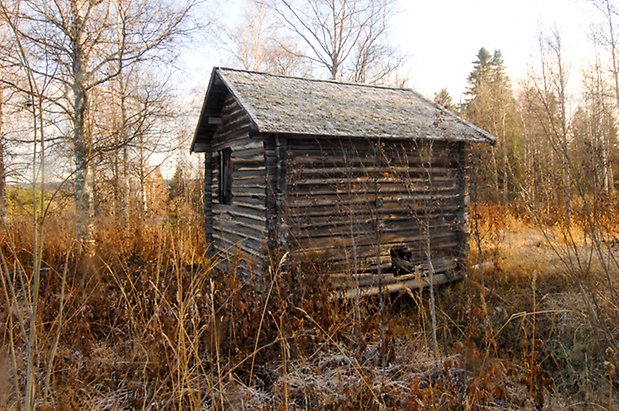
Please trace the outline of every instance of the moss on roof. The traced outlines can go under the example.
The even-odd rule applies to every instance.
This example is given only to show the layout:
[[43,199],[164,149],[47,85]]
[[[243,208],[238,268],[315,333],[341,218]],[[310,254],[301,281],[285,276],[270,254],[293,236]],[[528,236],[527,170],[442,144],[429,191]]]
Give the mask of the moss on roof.
[[494,144],[496,137],[455,115],[410,89],[282,76],[225,68],[214,68],[208,90],[205,98],[191,148],[194,153],[206,150],[203,143],[211,138],[217,127],[216,123],[211,124],[207,118],[219,116],[225,96],[231,94],[249,115],[254,131],[261,133],[362,138],[405,139],[430,139],[452,141],[485,142]]
[[281,76],[218,67],[217,73],[229,90],[248,113],[260,132],[265,133],[299,134],[310,135],[353,137],[443,139],[447,140],[466,141],[494,142],[496,137],[463,120],[412,90],[408,89]]

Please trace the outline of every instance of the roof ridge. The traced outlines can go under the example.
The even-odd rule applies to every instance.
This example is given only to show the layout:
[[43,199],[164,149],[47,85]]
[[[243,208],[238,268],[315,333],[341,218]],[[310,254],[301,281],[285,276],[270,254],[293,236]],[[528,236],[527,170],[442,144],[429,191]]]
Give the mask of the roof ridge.
[[250,70],[226,67],[215,67],[216,70],[228,71],[243,72],[241,73],[255,74],[279,78],[301,80],[311,82],[317,82],[335,84],[350,86],[365,87],[371,88],[392,90],[413,92],[414,94],[420,94],[413,89],[408,87],[400,87],[374,84],[353,82],[328,79],[310,78],[298,76],[284,75],[276,74],[265,72]]

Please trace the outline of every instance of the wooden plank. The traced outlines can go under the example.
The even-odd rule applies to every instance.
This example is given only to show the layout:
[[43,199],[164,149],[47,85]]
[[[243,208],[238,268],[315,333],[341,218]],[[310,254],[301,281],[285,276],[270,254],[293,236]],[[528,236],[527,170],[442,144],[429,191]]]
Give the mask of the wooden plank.
[[[381,196],[380,199],[383,205],[387,203],[401,204],[403,208],[406,203],[413,203],[413,209],[419,209],[420,207],[414,205],[422,203],[421,208],[433,208],[443,203],[453,203],[458,204],[461,197],[459,193],[446,193],[441,194],[422,194],[414,196],[402,195],[389,195]],[[346,206],[366,206],[372,204],[373,200],[367,197],[352,195],[344,199],[340,196],[335,195],[331,196],[324,195],[317,197],[291,197],[290,207],[325,206],[341,207]],[[437,205],[431,207],[433,203]]]
[[413,279],[402,281],[398,281],[381,288],[375,286],[367,287],[363,287],[359,290],[352,288],[353,287],[335,293],[347,299],[358,297],[356,296],[368,296],[375,295],[381,292],[390,293],[407,290],[415,290],[429,287],[430,286],[437,286],[460,280],[463,278],[461,273],[455,273],[439,274],[429,277],[423,277],[420,279]]
[[[305,238],[301,237],[295,237],[295,240],[299,247],[306,250],[311,250],[315,252],[324,251],[341,247],[350,247],[354,240],[357,248],[367,246],[372,247],[376,247],[377,241],[372,235],[374,233],[369,233],[365,236],[357,235],[352,238],[349,236],[331,236],[327,235],[323,236],[314,236]],[[427,234],[418,232],[412,234],[408,231],[380,234],[379,246],[387,248],[390,245],[395,246],[405,242],[412,242],[426,240]],[[431,241],[453,241],[457,240],[457,233],[448,231],[438,231],[429,233]]]
[[213,173],[212,160],[212,148],[210,142],[203,143],[206,145],[204,162],[205,164],[204,189],[204,204],[205,226],[205,240],[207,244],[207,256],[212,257],[215,249],[212,247],[213,237],[213,231],[212,188]]
[[[342,283],[349,282],[359,283],[361,285],[369,285],[374,283],[380,278],[386,283],[393,282],[399,280],[406,280],[416,278],[419,274],[426,275],[429,273],[429,265],[425,258],[417,264],[413,272],[399,275],[392,272],[386,272],[382,275],[378,275],[374,272],[354,274],[352,273],[335,273],[331,274],[332,278],[337,279],[337,281]],[[456,265],[456,259],[452,256],[440,256],[432,259],[432,264],[436,273],[446,272],[455,269]]]
[[275,140],[275,136],[269,135],[264,140],[265,161],[266,173],[266,209],[269,249],[274,251],[277,246],[278,224],[278,211],[281,207],[277,207],[277,185],[278,181],[277,168],[277,156]]
[[[267,236],[265,205],[266,189],[266,177],[265,156],[263,152],[263,142],[250,138],[250,121],[248,115],[232,96],[227,96],[220,114],[221,122],[213,138],[212,150],[216,153],[210,161],[212,171],[210,188],[212,193],[211,200],[211,211],[213,222],[213,240],[219,250],[223,251],[236,245],[244,251],[263,259],[262,248]],[[220,204],[219,182],[222,177],[219,169],[220,155],[225,149],[230,150],[229,167],[225,169],[230,183],[229,192],[231,196],[230,204]]]
[[288,184],[287,179],[288,157],[287,138],[277,135],[275,138],[276,169],[275,194],[276,216],[277,222],[276,227],[277,231],[276,236],[276,242],[281,251],[284,252],[288,249],[289,228],[285,216],[285,204],[288,199]]

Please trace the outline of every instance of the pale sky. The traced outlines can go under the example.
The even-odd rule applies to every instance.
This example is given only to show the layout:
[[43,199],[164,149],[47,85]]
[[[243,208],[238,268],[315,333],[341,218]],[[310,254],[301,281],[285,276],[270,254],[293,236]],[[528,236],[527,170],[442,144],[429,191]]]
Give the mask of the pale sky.
[[[409,58],[402,70],[409,80],[407,85],[431,99],[440,89],[447,87],[455,103],[463,102],[467,76],[473,68],[473,63],[480,48],[485,47],[491,52],[498,48],[502,52],[507,70],[515,89],[526,77],[539,49],[539,31],[547,32],[556,27],[562,36],[563,56],[569,71],[569,93],[574,97],[578,95],[581,81],[581,70],[595,58],[591,39],[592,22],[599,18],[589,0],[397,0],[399,12],[393,22],[390,38],[394,46],[399,47]],[[188,51],[181,59],[182,75],[178,84],[192,95],[195,114],[192,120],[197,121],[198,112],[214,66],[232,66],[231,59],[220,48],[205,39],[209,34],[205,32],[205,38],[199,48]],[[208,17],[220,22],[233,22],[241,13],[245,0],[211,0],[220,6],[210,9]],[[162,170],[168,178],[173,171],[171,166]],[[196,160],[196,156],[190,156],[189,160]],[[193,129],[195,123],[188,127]]]
[[[510,76],[515,84],[527,76],[527,68],[537,51],[540,30],[547,32],[555,26],[562,35],[564,51],[571,73],[572,87],[578,87],[580,69],[594,56],[590,40],[591,24],[595,14],[589,0],[398,0],[399,13],[393,21],[391,36],[392,43],[400,48],[410,58],[403,70],[410,80],[408,85],[429,97],[442,88],[446,86],[457,103],[466,87],[466,77],[473,67],[472,63],[479,49],[484,46],[491,52],[495,49],[501,49]],[[212,66],[230,66],[230,60],[210,45],[205,45],[203,50],[194,50],[184,59],[189,68],[189,76],[184,79],[191,82],[190,88],[205,91]],[[243,0],[231,0],[220,3],[218,10],[220,20],[233,20],[243,5]]]
[[587,0],[437,0],[431,1],[415,0],[401,0],[402,10],[395,23],[393,37],[411,57],[409,74],[412,87],[429,97],[446,86],[456,102],[465,88],[467,76],[478,51],[482,46],[491,51],[501,49],[510,76],[515,83],[527,76],[527,68],[538,49],[540,29],[546,32],[555,27],[561,32],[565,55],[572,72],[572,81],[577,81],[579,67],[592,57],[590,42],[591,22],[594,17],[593,9]]

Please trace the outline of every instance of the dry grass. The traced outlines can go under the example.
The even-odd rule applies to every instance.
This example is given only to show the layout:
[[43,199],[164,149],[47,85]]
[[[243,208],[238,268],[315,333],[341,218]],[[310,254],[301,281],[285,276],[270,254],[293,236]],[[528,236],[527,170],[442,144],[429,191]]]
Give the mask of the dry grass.
[[[138,224],[121,229],[111,222],[101,221],[97,229],[98,247],[95,258],[82,258],[71,245],[71,227],[52,217],[46,223],[42,291],[36,318],[36,355],[37,407],[43,409],[450,409],[504,409],[539,408],[604,409],[617,408],[617,382],[609,377],[617,356],[609,353],[610,337],[619,338],[619,309],[604,288],[604,275],[594,257],[586,267],[586,293],[595,291],[595,314],[601,316],[595,324],[560,255],[573,249],[558,224],[544,226],[544,233],[518,211],[489,206],[480,208],[483,259],[489,261],[481,281],[480,272],[471,272],[465,281],[441,289],[437,294],[439,353],[432,352],[427,292],[389,296],[385,305],[384,339],[378,300],[365,298],[357,308],[354,301],[333,300],[309,271],[293,279],[275,266],[269,275],[243,278],[232,272],[222,273],[215,269],[218,260],[206,258],[199,219]],[[32,233],[28,222],[19,222],[0,233],[0,249],[3,255],[0,324],[2,343],[0,359],[0,407],[19,410],[23,401],[32,258]],[[574,227],[572,232],[580,256],[587,256],[590,248],[585,229]],[[303,294],[296,292],[302,280]]]

